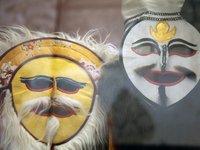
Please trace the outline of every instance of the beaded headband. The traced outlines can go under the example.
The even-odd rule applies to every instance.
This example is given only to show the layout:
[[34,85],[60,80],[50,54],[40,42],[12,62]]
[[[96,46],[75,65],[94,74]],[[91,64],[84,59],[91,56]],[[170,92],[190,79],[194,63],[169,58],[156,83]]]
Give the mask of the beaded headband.
[[144,20],[163,21],[170,21],[181,20],[184,18],[180,15],[180,11],[184,2],[184,0],[178,0],[174,1],[170,0],[161,0],[157,1],[149,0],[122,0],[122,13],[125,23],[124,21],[125,28],[125,32],[133,25],[139,22]]
[[180,14],[179,12],[175,13],[159,13],[148,11],[146,12],[144,12],[140,14],[126,20],[125,21],[124,23],[126,31],[131,25],[132,25],[138,22],[145,20],[163,21],[168,21],[183,20],[183,18]]

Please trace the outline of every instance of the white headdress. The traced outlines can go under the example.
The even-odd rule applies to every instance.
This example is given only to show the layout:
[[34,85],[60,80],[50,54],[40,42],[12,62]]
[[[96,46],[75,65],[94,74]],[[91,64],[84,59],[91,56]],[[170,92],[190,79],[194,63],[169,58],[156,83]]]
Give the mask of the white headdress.
[[125,23],[124,22],[126,30],[133,24],[143,20],[153,20],[160,21],[175,20],[179,20],[183,19],[180,14],[181,9],[185,0],[122,0],[122,13]]

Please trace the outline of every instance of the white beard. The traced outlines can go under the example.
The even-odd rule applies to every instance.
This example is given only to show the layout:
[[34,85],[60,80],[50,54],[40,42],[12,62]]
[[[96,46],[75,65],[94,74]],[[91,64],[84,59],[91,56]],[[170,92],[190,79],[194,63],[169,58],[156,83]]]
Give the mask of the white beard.
[[[17,117],[17,116],[12,105],[12,95],[9,90],[6,90],[1,117],[2,121],[1,142],[1,147],[5,150],[50,150],[51,142],[56,132],[59,127],[59,123],[55,117],[49,117],[45,133],[48,143],[47,145],[38,141],[31,136],[24,128],[20,123],[20,118],[24,117]],[[55,150],[68,150],[66,149],[75,150],[79,150],[86,149],[84,150],[96,149],[93,145],[105,145],[108,134],[107,114],[105,110],[97,96],[96,95],[96,100],[94,104],[93,110],[88,120],[82,130],[73,138],[69,141],[63,144],[54,147]],[[48,126],[52,126],[53,124],[54,126],[49,128]]]

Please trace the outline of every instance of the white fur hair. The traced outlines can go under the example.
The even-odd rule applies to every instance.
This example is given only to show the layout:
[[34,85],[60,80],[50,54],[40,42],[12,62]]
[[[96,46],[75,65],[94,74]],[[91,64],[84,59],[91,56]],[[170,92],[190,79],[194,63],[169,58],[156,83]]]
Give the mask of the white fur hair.
[[[118,60],[118,52],[116,48],[111,44],[106,42],[106,40],[98,42],[93,37],[99,34],[97,30],[92,30],[88,32],[85,36],[81,37],[77,34],[77,35],[73,37],[67,34],[61,32],[53,33],[51,34],[28,30],[26,27],[20,26],[14,26],[8,27],[0,28],[0,56],[12,47],[23,42],[33,39],[47,37],[56,37],[69,40],[83,45],[87,47],[94,52],[103,59],[105,64]],[[5,150],[44,150],[48,149],[48,146],[36,140],[21,126],[20,121],[15,112],[12,105],[12,94],[7,89],[4,101],[1,117],[2,121],[1,143],[1,147]],[[85,150],[96,149],[95,145],[100,144],[105,145],[108,132],[107,115],[105,110],[97,96],[96,96],[94,105],[93,110],[90,115],[88,120],[83,129],[73,138],[69,141],[61,145],[58,145],[53,148],[56,150]]]
[[[6,90],[6,94],[4,100],[3,110],[1,115],[2,121],[1,143],[1,147],[5,150],[49,150],[49,145],[44,144],[34,139],[24,128],[20,123],[20,119],[17,116],[12,105],[12,95],[9,90]],[[91,113],[89,118],[83,129],[73,138],[69,141],[63,144],[54,147],[55,150],[94,150],[96,149],[95,145],[97,145],[102,144],[102,145],[106,144],[106,139],[108,135],[108,131],[107,114],[98,97],[97,95],[94,105],[92,113]]]
[[[0,55],[1,55],[9,49],[14,46],[23,42],[33,39],[47,37],[55,37],[69,40],[83,45],[87,47],[94,52],[100,57],[104,60],[105,63],[114,62],[112,61],[118,60],[118,51],[116,47],[112,44],[110,43],[106,43],[106,41],[108,37],[103,41],[102,42],[100,34],[98,30],[92,30],[88,31],[82,38],[78,33],[74,36],[71,36],[65,33],[61,32],[50,33],[46,33],[35,31],[31,31],[26,28],[27,27],[21,26],[11,26],[7,27],[4,27],[0,28]],[[93,37],[97,35],[98,37],[99,35],[100,40],[99,42]]]

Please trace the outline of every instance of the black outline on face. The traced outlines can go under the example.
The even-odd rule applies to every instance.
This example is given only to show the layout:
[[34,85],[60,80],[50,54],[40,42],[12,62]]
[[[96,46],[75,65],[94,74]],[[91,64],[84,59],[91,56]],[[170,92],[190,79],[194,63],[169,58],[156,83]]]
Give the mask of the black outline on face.
[[[20,68],[26,63],[34,59],[40,58],[43,57],[59,57],[64,58],[70,60],[74,62],[83,68],[87,73],[90,78],[92,83],[94,87],[94,90],[92,100],[91,107],[88,113],[91,113],[93,109],[94,104],[96,95],[97,94],[97,90],[96,85],[92,77],[86,68],[83,67],[80,63],[73,59],[69,57],[61,55],[53,54],[40,54],[42,55],[35,56],[27,60],[20,64],[16,70],[13,73],[8,85],[5,87],[0,88],[1,91],[9,89],[12,94],[12,81],[15,75]],[[39,38],[26,41],[23,42],[16,45],[12,47],[0,56],[0,61],[8,54],[16,48],[20,46],[25,43],[29,42],[33,42],[41,40],[52,40],[52,39],[56,40],[60,40],[76,44],[77,45],[84,48],[90,52],[95,56],[94,58],[99,60],[99,61],[103,63],[104,61],[93,51],[92,51],[85,46],[79,43],[72,41],[60,38],[52,37],[42,37],[44,38]],[[69,141],[79,133],[85,125],[87,123],[89,116],[87,116],[84,122],[78,131],[72,136],[66,140],[63,141],[59,143],[53,144],[51,145],[59,145],[65,143]],[[39,140],[31,134],[24,126],[22,123],[21,124],[28,133],[36,140]],[[17,112],[14,103],[13,99],[12,101],[12,105],[17,116]],[[40,141],[42,143],[46,143],[41,141]]]
[[[95,83],[92,77],[88,71],[76,61],[73,59],[72,58],[60,55],[39,55],[41,56],[36,56],[27,60],[20,65],[14,72],[12,78],[11,78],[9,86],[6,88],[10,88],[11,93],[13,93],[12,90],[12,84],[11,84],[13,79],[15,76],[15,75],[22,66],[28,62],[34,59],[45,57],[57,57],[64,58],[76,63],[77,64],[86,71],[91,80],[92,84],[93,82],[94,89],[91,105],[90,109],[88,113],[91,113],[92,112],[95,100],[95,97],[97,92]],[[89,118],[89,116],[87,116],[84,122],[77,132],[69,138],[63,141],[62,141],[59,143],[52,144],[53,146],[58,145],[60,145],[69,141],[73,138],[80,132],[87,122]],[[40,140],[38,139],[31,133],[26,128],[21,121],[21,124],[24,128],[35,140]],[[17,111],[15,107],[14,101],[12,98],[12,105],[17,116]],[[40,141],[38,142],[44,143],[46,142]]]
[[[164,110],[168,110],[173,108],[178,102],[179,104],[185,101],[192,95],[196,95],[197,90],[198,90],[197,86],[200,85],[200,81],[198,81],[194,88],[186,95],[181,99],[177,102],[168,106],[164,107],[156,103],[149,99],[140,92],[135,86],[130,79],[126,71],[125,66],[123,60],[124,59],[123,54],[125,41],[130,33],[130,32],[134,27],[134,26],[143,21],[138,21],[131,25],[129,29],[126,31],[124,35],[121,44],[120,53],[119,62],[120,60],[120,65],[122,69],[122,71],[126,78],[129,82],[128,82],[131,88],[132,86],[134,91],[140,96],[142,100],[141,102],[145,104],[145,105],[147,104],[157,109]],[[181,39],[174,39],[176,40],[171,40],[168,45],[171,46],[172,43],[177,42],[182,42],[184,46],[188,45],[189,48],[194,47],[198,46],[197,45],[190,43]],[[155,45],[157,45],[154,40],[154,42],[152,42],[153,40],[149,38],[150,39],[149,41],[151,41],[148,43],[151,43]],[[143,66],[139,68],[142,69]],[[144,38],[144,39],[148,39],[148,38]],[[195,74],[191,75],[192,76]]]
[[[20,77],[21,79],[21,83],[25,83],[26,87],[31,91],[36,92],[41,92],[52,88],[53,86],[53,78],[49,76],[41,75],[36,75],[38,76],[28,77]],[[57,86],[57,90],[58,90],[64,93],[70,94],[74,94],[78,92],[80,88],[84,88],[84,86],[88,83],[82,82],[78,82],[70,78],[66,77],[56,77]]]
[[[169,56],[174,55],[178,55],[182,57],[188,57],[192,56],[196,54],[196,50],[189,47],[194,47],[194,49],[197,45],[190,43],[182,39],[176,39],[169,41],[169,42],[167,46],[169,55]],[[147,55],[152,54],[156,54],[160,55],[161,51],[157,42],[154,40],[150,38],[143,38],[136,41],[137,42],[132,43],[132,45],[139,44],[136,46],[132,46],[132,49],[136,54],[144,56]],[[145,46],[149,46],[151,48],[146,50],[149,52],[143,53],[139,52],[140,48]],[[177,52],[172,51],[177,47],[179,47],[177,48],[183,47],[185,51],[184,51],[186,54],[183,53],[183,51],[180,51],[180,54],[177,50]],[[184,44],[176,44],[170,45],[175,42],[180,42]],[[138,49],[138,52],[137,50]]]
[[[196,47],[198,45],[193,44],[181,39],[174,39],[173,41],[169,41],[168,45],[169,49],[168,47],[169,56],[171,56],[170,53],[172,50],[173,55],[178,55],[184,57],[188,57],[193,56],[196,52],[197,51],[187,47],[190,46]],[[133,51],[137,54],[139,53],[135,52],[135,50],[139,47],[145,46],[149,44],[150,44],[151,48],[150,52],[149,52],[146,54],[141,54],[142,56],[158,53],[160,56],[160,50],[158,46],[158,43],[152,39],[148,38],[144,38],[142,39],[135,41],[137,42],[132,43],[132,45],[140,43],[135,49],[135,46]],[[196,81],[196,77],[197,77],[196,73],[191,70],[184,67],[178,66],[176,66],[175,69],[182,73],[186,76],[193,81]],[[140,67],[137,67],[137,68],[132,71],[134,71],[140,76],[141,76],[145,75],[143,74],[149,72],[157,65],[155,64],[152,64],[144,66]],[[177,47],[182,47],[187,49],[189,53],[184,55],[180,53],[174,53],[173,49]],[[181,44],[176,44],[170,45],[175,42],[183,42],[183,43],[188,45],[188,46]],[[142,43],[144,42],[152,42],[150,43]],[[152,51],[152,49],[156,50],[157,51]]]

